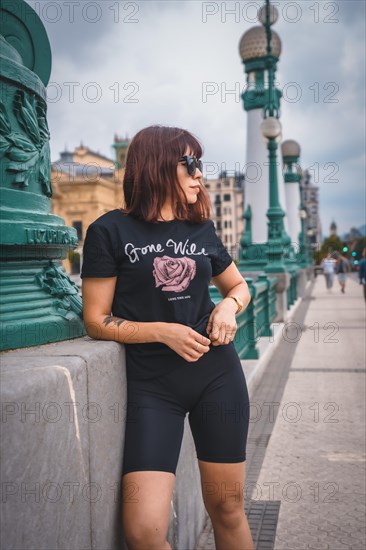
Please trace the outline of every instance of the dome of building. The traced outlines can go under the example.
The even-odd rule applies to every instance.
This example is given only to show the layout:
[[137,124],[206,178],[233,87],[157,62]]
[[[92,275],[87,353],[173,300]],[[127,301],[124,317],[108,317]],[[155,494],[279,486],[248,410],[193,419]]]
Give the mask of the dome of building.
[[[267,40],[265,28],[264,26],[260,25],[251,28],[243,34],[239,44],[239,51],[241,58],[245,61],[255,58],[261,58],[267,56]],[[278,59],[281,53],[281,41],[279,35],[271,28],[271,41],[272,55]]]
[[294,140],[287,140],[282,143],[281,148],[283,157],[299,157],[300,155],[301,150],[299,144]]

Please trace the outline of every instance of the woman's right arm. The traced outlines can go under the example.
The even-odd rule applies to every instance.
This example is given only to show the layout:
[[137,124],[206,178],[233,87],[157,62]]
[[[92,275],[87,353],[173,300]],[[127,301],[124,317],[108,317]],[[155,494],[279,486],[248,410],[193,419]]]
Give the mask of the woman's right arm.
[[111,312],[117,277],[89,278],[82,279],[83,320],[87,334],[93,339],[112,340],[122,343],[145,343],[162,341],[163,336],[166,323],[156,322],[137,322],[124,319],[120,317],[112,316]]
[[112,277],[88,278],[82,278],[83,319],[87,334],[93,339],[112,340],[121,343],[143,343],[160,342],[165,344],[188,361],[196,361],[205,353],[209,351],[210,340],[200,334],[190,327],[178,323],[156,322],[136,322],[111,315],[112,306],[117,276]]

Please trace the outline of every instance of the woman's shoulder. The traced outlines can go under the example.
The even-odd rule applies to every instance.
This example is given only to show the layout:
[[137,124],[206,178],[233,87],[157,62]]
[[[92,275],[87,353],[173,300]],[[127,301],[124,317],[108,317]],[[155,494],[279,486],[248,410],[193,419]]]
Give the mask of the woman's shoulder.
[[[116,224],[121,225],[121,223],[132,224],[150,223],[142,219],[137,218],[129,213],[124,211],[119,208],[116,208],[101,215],[92,222],[90,226],[96,227],[96,226],[108,229],[114,228]],[[199,222],[195,222],[188,219],[175,219],[170,222],[166,222],[167,227],[172,223],[181,225],[198,226],[210,228],[215,228],[215,224],[211,218],[207,218]],[[157,226],[165,224],[156,223]]]
[[118,208],[107,212],[101,215],[92,222],[89,226],[96,226],[108,228],[114,226],[116,222],[121,223],[122,219],[132,218],[124,213]]

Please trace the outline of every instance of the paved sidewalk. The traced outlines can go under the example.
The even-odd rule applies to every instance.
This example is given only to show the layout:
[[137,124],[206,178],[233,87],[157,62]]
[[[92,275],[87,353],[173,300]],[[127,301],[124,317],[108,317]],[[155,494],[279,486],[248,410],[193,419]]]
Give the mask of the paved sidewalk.
[[[302,302],[292,321],[278,328],[282,331],[281,340],[257,388],[251,398],[251,422],[249,431],[245,506],[257,550],[362,550],[366,547],[365,526],[365,306],[361,288],[351,276],[347,280],[346,294],[341,294],[336,280],[332,291],[326,291],[323,277],[317,276],[311,293]],[[199,547],[205,549],[215,549],[212,530],[208,527]]]

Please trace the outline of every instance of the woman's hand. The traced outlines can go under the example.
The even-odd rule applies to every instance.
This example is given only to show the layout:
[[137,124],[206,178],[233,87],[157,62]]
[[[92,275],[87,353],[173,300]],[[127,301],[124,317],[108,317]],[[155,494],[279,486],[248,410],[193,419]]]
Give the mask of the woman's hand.
[[190,327],[179,323],[166,323],[164,329],[161,341],[172,349],[187,361],[192,362],[196,361],[205,353],[209,351],[210,340]]
[[210,338],[213,345],[215,346],[224,344],[228,344],[233,341],[237,330],[237,326],[235,314],[237,306],[234,300],[230,299],[224,299],[213,309],[210,315],[207,326],[206,331]]

